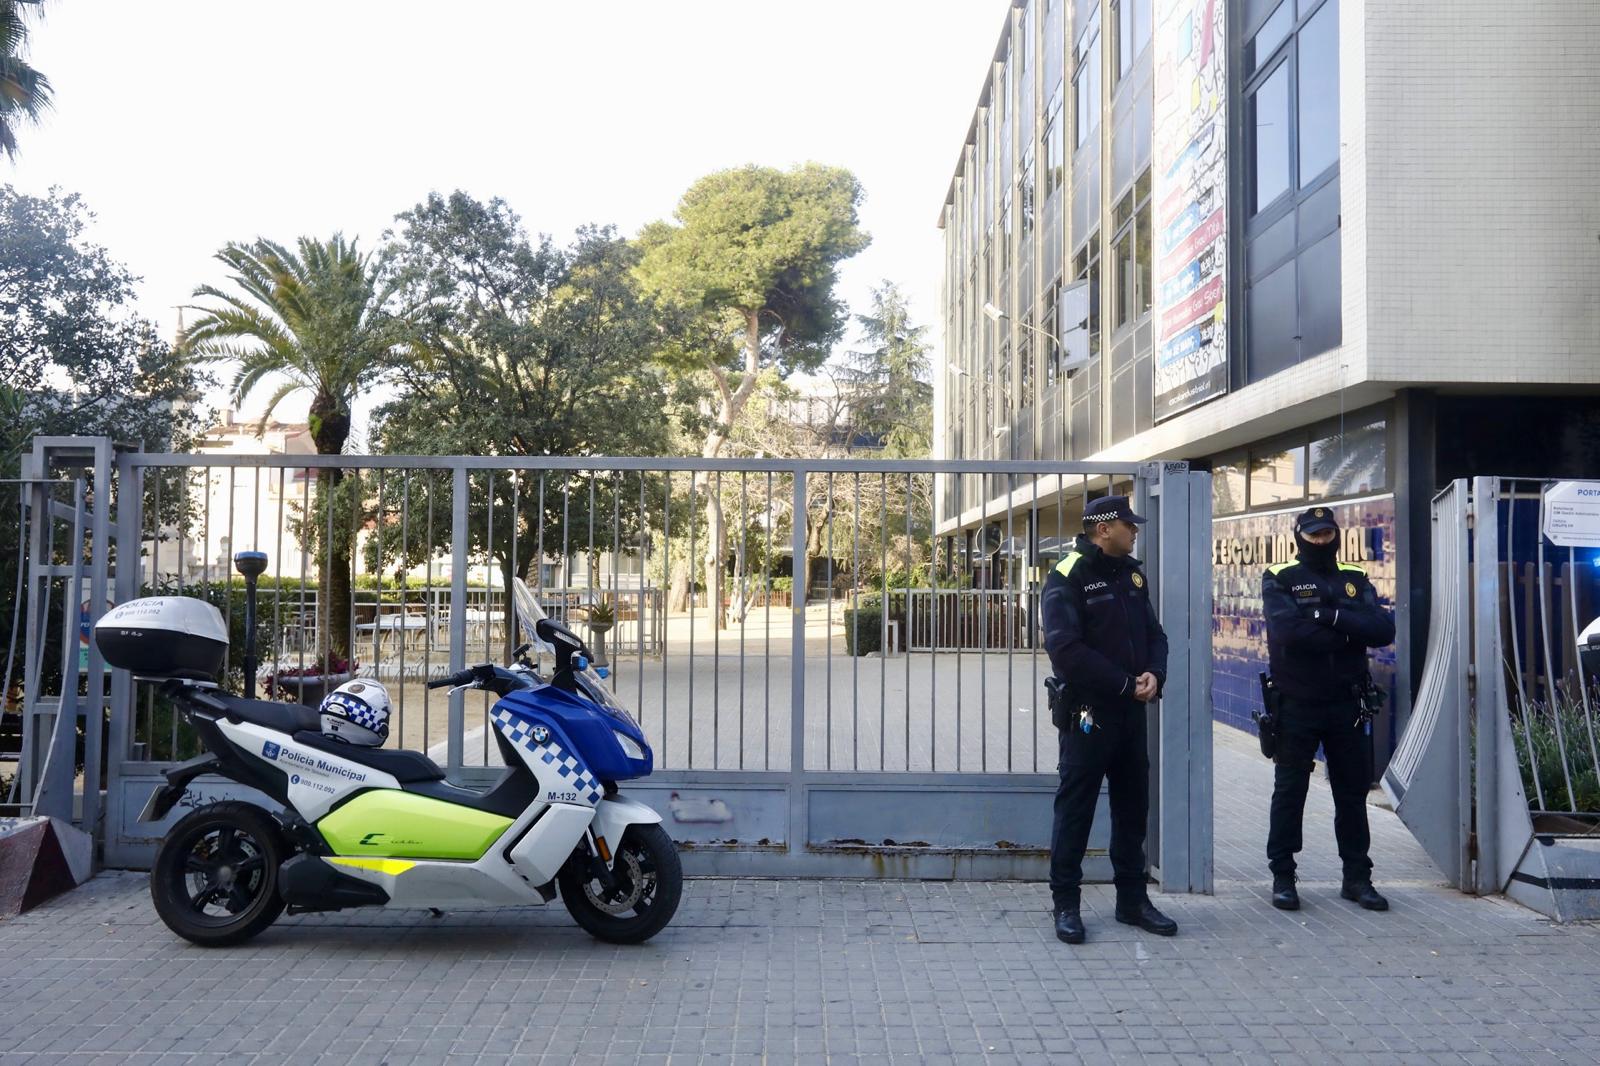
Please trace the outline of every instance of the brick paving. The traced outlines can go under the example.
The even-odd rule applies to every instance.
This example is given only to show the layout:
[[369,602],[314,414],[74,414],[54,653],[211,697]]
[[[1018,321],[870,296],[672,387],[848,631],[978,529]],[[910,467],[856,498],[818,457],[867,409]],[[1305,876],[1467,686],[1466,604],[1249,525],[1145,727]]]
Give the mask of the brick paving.
[[675,923],[651,944],[629,950],[593,942],[557,907],[484,916],[363,913],[288,918],[246,947],[211,952],[187,946],[157,922],[142,875],[111,873],[40,909],[0,925],[0,1063],[651,1063],[1458,1063],[1594,1063],[1600,1054],[1600,925],[1557,926],[1506,900],[1469,898],[1447,889],[1392,814],[1373,809],[1375,874],[1393,910],[1371,915],[1339,899],[1328,792],[1319,776],[1309,799],[1300,913],[1271,910],[1263,854],[1270,766],[1252,752],[1252,739],[1219,727],[1216,750],[1217,895],[1157,899],[1183,926],[1177,939],[1154,938],[1112,922],[1109,885],[1085,890],[1090,943],[1068,948],[1050,935],[1047,889],[1042,884],[693,880]]

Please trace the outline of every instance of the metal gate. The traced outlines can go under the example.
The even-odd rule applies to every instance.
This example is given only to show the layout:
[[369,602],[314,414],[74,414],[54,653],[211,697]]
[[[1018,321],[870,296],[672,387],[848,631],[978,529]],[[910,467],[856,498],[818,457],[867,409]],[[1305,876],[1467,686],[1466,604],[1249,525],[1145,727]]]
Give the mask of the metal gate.
[[[86,504],[74,513],[86,539],[73,564],[117,602],[158,592],[201,596],[219,605],[234,632],[233,683],[242,659],[242,584],[228,562],[241,549],[269,555],[258,608],[262,676],[275,698],[312,698],[347,674],[382,678],[396,699],[392,744],[428,750],[457,782],[485,782],[498,772],[482,697],[428,693],[424,682],[478,660],[503,661],[522,634],[514,604],[519,588],[607,648],[612,688],[636,713],[655,747],[657,773],[625,790],[660,809],[692,873],[1037,878],[1046,874],[1056,736],[1042,705],[1048,662],[1036,637],[1036,587],[1076,529],[1086,500],[1112,489],[1129,492],[1151,520],[1141,545],[1172,647],[1165,701],[1153,711],[1151,865],[1166,888],[1211,890],[1209,476],[1178,464],[1109,465],[1003,462],[147,454],[115,451],[109,442],[39,441],[34,463],[43,478],[59,456],[99,449],[113,482],[92,497],[116,500],[115,519]],[[85,685],[64,666],[59,691],[101,692],[110,730],[103,838],[107,865],[145,865],[162,829],[134,821],[164,767],[196,754],[194,738],[152,691],[102,667],[88,648]],[[1105,817],[1091,846],[1089,875],[1107,877]],[[201,780],[184,803],[201,804],[239,789]],[[59,573],[61,551],[41,546],[32,570]],[[36,653],[29,698],[37,705],[49,687]],[[87,601],[91,621],[109,600],[96,590]]]
[[1479,477],[1454,481],[1433,500],[1433,607],[1426,663],[1414,711],[1383,779],[1400,816],[1452,883],[1466,892],[1508,894],[1541,912],[1564,919],[1600,918],[1600,640],[1600,483]]

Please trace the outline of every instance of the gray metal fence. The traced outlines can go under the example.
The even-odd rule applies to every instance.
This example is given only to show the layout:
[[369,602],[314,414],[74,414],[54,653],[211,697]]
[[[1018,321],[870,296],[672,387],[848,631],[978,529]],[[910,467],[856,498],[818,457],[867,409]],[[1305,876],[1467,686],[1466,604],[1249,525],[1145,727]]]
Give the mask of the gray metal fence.
[[[1056,755],[1041,684],[1050,667],[1037,638],[1037,589],[1091,497],[1113,486],[1130,491],[1153,518],[1142,547],[1174,649],[1166,698],[1153,715],[1152,864],[1169,888],[1210,890],[1209,477],[1177,464],[1116,465],[855,460],[541,459],[482,457],[159,455],[103,450],[117,503],[115,518],[92,506],[62,511],[100,530],[77,564],[108,592],[90,596],[89,613],[154,590],[199,595],[219,604],[235,631],[232,668],[242,656],[242,584],[228,574],[233,551],[264,550],[269,561],[260,602],[261,675],[276,698],[314,698],[349,672],[380,677],[397,707],[390,743],[429,751],[457,781],[487,781],[496,771],[484,697],[428,693],[424,681],[478,660],[502,661],[524,634],[506,591],[520,586],[583,632],[598,602],[609,606],[610,685],[638,715],[656,751],[657,773],[627,788],[662,810],[693,871],[1039,877],[1044,873]],[[195,740],[153,691],[136,691],[121,672],[106,672],[109,755],[104,836],[108,863],[142,863],[159,831],[132,820],[165,765],[195,754]],[[54,455],[86,444],[44,441],[34,452],[38,476],[49,481]],[[997,495],[950,521],[941,501],[973,499],[969,482]],[[30,693],[48,698],[43,660],[35,653]],[[36,560],[65,558],[42,543],[35,523]],[[1096,849],[1090,873],[1108,871]]]

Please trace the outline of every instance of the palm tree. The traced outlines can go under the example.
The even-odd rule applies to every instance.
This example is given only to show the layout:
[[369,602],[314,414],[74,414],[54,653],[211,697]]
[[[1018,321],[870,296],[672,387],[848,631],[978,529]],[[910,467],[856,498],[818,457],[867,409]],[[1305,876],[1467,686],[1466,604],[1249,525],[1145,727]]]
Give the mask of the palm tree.
[[[294,251],[262,238],[249,245],[230,243],[215,256],[232,270],[231,282],[243,295],[207,285],[195,289],[195,296],[216,300],[221,306],[195,308],[203,314],[183,335],[182,344],[196,355],[239,365],[231,386],[236,407],[270,379],[277,384],[264,409],[258,433],[285,399],[301,390],[311,393],[309,428],[319,455],[341,454],[350,434],[352,402],[380,379],[389,365],[389,354],[398,337],[398,321],[387,308],[393,289],[380,283],[378,267],[337,233],[327,242],[302,237]],[[324,519],[302,518],[302,541],[311,544],[323,529],[333,528],[332,540],[319,555],[319,617],[325,650],[340,657],[349,656],[353,501],[335,509],[332,525],[325,525],[346,473],[341,469],[325,469],[320,476],[318,508]]]
[[0,153],[14,160],[17,152],[16,128],[23,124],[34,125],[51,105],[52,88],[47,78],[21,58],[26,49],[28,29],[24,21],[22,9],[24,5],[37,6],[40,0],[0,0]]

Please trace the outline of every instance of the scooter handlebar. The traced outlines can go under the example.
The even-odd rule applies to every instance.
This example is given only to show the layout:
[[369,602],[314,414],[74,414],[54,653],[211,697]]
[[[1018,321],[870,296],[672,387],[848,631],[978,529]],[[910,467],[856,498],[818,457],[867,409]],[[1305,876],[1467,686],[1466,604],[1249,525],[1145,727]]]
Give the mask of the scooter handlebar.
[[479,667],[473,667],[427,682],[426,688],[430,690],[471,684],[480,679]]

